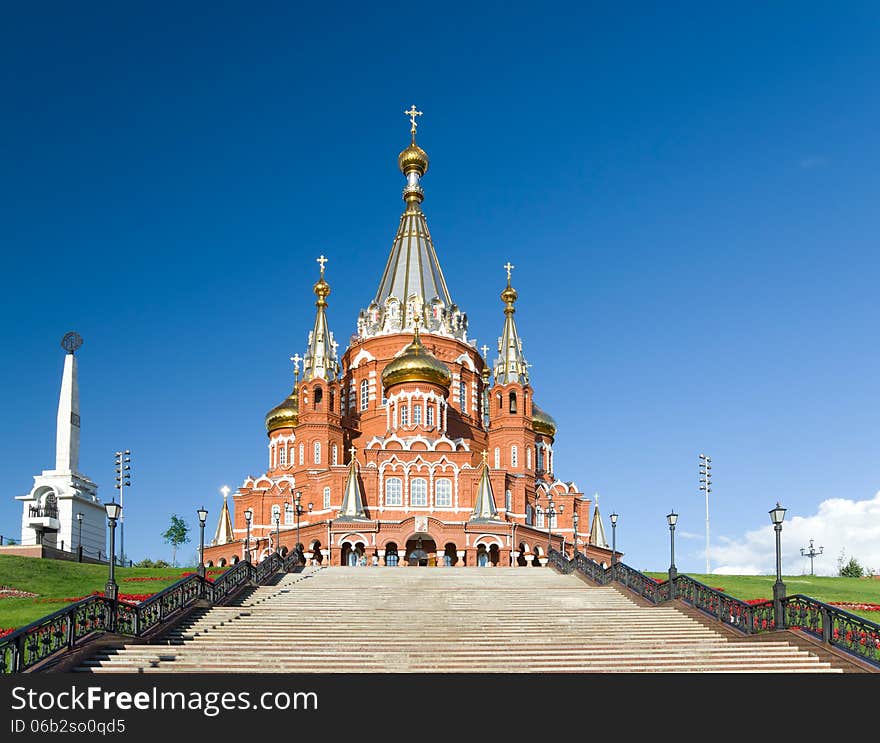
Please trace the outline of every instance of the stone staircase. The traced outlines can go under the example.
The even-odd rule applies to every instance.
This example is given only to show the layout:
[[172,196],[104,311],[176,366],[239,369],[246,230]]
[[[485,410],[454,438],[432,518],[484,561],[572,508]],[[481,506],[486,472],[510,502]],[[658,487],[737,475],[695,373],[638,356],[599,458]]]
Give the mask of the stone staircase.
[[561,575],[550,569],[490,569],[350,568],[307,568],[304,573],[284,575],[276,585],[258,587],[235,605],[200,610],[153,644],[126,644],[103,650],[74,670],[86,672],[345,672],[834,672],[830,664],[785,642],[747,642],[731,639],[685,615],[673,606],[641,607],[614,587],[592,587],[571,575]]

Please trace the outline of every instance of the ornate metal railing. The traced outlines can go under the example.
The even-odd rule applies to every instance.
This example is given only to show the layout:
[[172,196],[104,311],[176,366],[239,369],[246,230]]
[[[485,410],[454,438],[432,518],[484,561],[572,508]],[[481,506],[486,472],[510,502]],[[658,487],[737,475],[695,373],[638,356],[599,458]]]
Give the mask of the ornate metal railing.
[[[616,563],[613,571],[579,552],[572,561],[558,550],[549,550],[549,564],[563,573],[580,572],[597,584],[606,585],[615,580],[655,604],[678,598],[715,619],[746,634],[756,634],[777,629],[774,602],[769,600],[751,604],[712,588],[686,575],[677,575],[672,583],[668,580],[659,582],[622,563]],[[864,618],[804,595],[798,594],[781,600],[783,618],[782,629],[799,630],[880,668],[880,625]]]
[[29,508],[29,518],[58,518],[58,511],[57,507],[49,506],[35,506],[31,505]]
[[796,594],[782,600],[786,628],[800,630],[874,665],[880,666],[880,625],[864,618],[804,595]]
[[197,574],[185,577],[139,604],[113,600],[97,595],[84,598],[15,631],[0,639],[0,674],[24,672],[59,652],[73,649],[97,633],[112,632],[135,636],[147,635],[183,609],[202,599],[217,605],[248,583],[264,583],[280,570],[293,567],[275,553],[257,565],[242,561],[231,567],[213,582]]

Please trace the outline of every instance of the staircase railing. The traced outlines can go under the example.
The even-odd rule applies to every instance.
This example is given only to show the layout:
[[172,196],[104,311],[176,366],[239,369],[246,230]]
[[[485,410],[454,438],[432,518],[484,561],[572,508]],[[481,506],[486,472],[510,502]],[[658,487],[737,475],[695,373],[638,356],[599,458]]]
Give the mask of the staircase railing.
[[801,594],[793,595],[782,599],[783,617],[782,627],[776,627],[773,601],[750,603],[708,586],[686,575],[677,575],[673,581],[657,581],[622,563],[615,563],[614,567],[606,567],[579,552],[572,561],[560,552],[550,549],[547,562],[563,574],[578,572],[599,585],[607,585],[616,580],[630,590],[655,604],[678,598],[716,620],[745,634],[754,634],[781,629],[792,629],[802,631],[823,642],[838,648],[880,668],[880,624]]
[[282,558],[276,552],[257,565],[242,561],[231,567],[213,581],[197,574],[185,577],[140,603],[135,604],[98,595],[86,597],[14,631],[0,639],[0,675],[23,672],[59,653],[69,651],[89,641],[100,633],[112,632],[139,637],[145,636],[199,600],[206,600],[210,605],[218,604],[236,592],[245,584],[261,584],[267,582],[280,570],[292,570],[297,564],[295,557]]

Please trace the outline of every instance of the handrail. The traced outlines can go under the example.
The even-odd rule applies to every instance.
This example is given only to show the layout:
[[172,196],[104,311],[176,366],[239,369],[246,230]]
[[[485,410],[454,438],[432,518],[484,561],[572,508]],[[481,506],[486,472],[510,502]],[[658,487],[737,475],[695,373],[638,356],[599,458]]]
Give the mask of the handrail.
[[773,600],[750,603],[708,586],[686,575],[677,575],[672,582],[668,580],[659,582],[622,563],[607,568],[579,552],[572,561],[559,551],[551,549],[548,554],[548,562],[563,574],[577,571],[599,585],[606,585],[615,580],[656,605],[677,597],[716,620],[745,634],[754,634],[781,629],[791,629],[803,631],[864,661],[880,667],[880,624],[802,594],[797,594],[781,599],[783,614],[782,626],[777,628]]
[[292,563],[274,553],[257,565],[242,561],[231,567],[214,581],[198,574],[184,577],[140,603],[136,604],[95,595],[81,599],[10,633],[0,639],[0,675],[25,671],[59,652],[71,650],[96,633],[111,632],[141,637],[151,632],[181,610],[204,598],[212,605],[219,603],[246,583],[262,584],[282,569],[288,569]]

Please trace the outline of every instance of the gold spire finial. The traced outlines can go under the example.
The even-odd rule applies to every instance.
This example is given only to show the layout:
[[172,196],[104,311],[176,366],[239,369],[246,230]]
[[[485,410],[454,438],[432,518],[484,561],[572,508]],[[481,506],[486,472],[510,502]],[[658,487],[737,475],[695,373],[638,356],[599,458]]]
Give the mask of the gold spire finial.
[[423,112],[417,110],[415,105],[413,104],[409,110],[403,112],[410,119],[411,125],[411,130],[412,142],[415,143],[415,137],[417,129],[417,124],[416,117],[423,115]]
[[299,371],[299,364],[303,359],[298,353],[293,356],[289,358],[294,364],[294,373],[296,377],[298,377]]
[[351,459],[354,460],[357,451],[356,447],[352,445],[349,450],[350,456],[351,454]]
[[484,449],[482,453],[482,459],[484,464],[488,464],[488,450]]
[[318,280],[313,287],[313,291],[318,296],[317,306],[327,306],[326,299],[329,295],[331,293],[329,284],[324,280],[325,265],[329,260],[322,254],[316,261],[320,266],[320,275]]
[[231,490],[228,486],[224,485],[224,486],[220,488],[220,492],[223,494],[224,500],[224,501],[227,499],[228,495],[231,491]]
[[489,352],[489,348],[488,346],[484,344],[481,348],[481,349],[484,359],[487,358],[488,350]]
[[511,276],[511,272],[516,267],[508,261],[503,267],[507,270],[507,278],[508,286],[510,286]]
[[329,260],[322,254],[316,261],[320,266],[320,272],[322,279],[324,274],[325,265]]
[[506,303],[505,314],[515,312],[514,304],[517,299],[518,295],[515,289],[511,285],[511,271],[516,267],[508,261],[503,267],[507,272],[507,285],[500,295],[502,300]]

